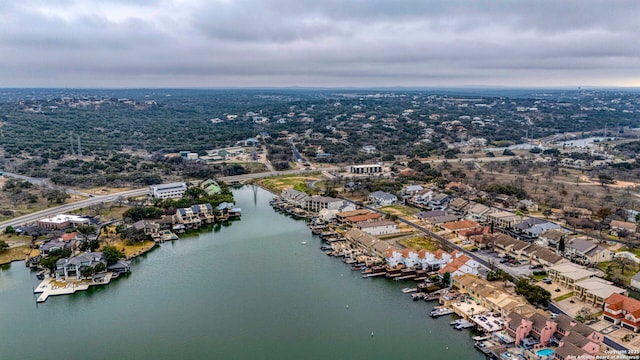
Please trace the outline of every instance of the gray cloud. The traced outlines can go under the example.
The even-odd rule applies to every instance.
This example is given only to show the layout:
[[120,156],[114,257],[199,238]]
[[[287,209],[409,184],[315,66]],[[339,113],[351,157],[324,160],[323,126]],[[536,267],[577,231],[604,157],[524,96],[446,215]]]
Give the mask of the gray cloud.
[[0,86],[163,86],[388,86],[531,85],[540,86],[607,85],[640,86],[640,45],[635,39],[640,23],[640,2],[632,1],[480,1],[445,0],[439,1],[412,0],[400,1],[374,0],[250,0],[188,1],[184,0],[126,1],[62,1],[26,0],[19,2],[0,2]]

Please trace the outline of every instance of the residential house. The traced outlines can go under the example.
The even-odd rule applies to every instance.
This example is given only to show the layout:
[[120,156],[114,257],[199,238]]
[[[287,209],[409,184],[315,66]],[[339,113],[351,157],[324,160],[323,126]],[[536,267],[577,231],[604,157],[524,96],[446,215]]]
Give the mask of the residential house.
[[443,216],[447,214],[444,210],[431,210],[433,211],[421,212],[420,212],[414,215],[417,219],[422,220],[429,220],[427,219]]
[[396,196],[382,191],[375,191],[377,192],[370,193],[369,196],[369,200],[374,204],[380,206],[386,206],[395,204],[398,200]]
[[306,205],[306,201],[309,196],[306,193],[290,188],[282,191],[280,197],[286,202],[298,207],[302,208]]
[[576,207],[565,206],[563,209],[563,216],[566,217],[583,218],[587,218],[591,217],[592,213],[592,211],[588,209]]
[[533,201],[529,199],[524,199],[526,200],[520,200],[517,204],[518,208],[530,212],[535,212],[539,210],[538,204]]
[[408,185],[402,189],[402,196],[406,198],[411,197],[415,195],[424,189],[422,185]]
[[448,272],[452,278],[468,274],[478,276],[481,265],[477,262],[468,256],[456,250],[450,253],[453,259],[438,271],[439,275],[442,276]]
[[452,222],[460,220],[460,216],[459,215],[447,214],[447,215],[436,217],[434,217],[427,219],[428,222],[435,225],[440,225],[445,223]]
[[369,222],[378,221],[382,220],[382,215],[378,213],[374,213],[368,212],[366,214],[353,216],[346,218],[345,223],[345,224],[354,225],[357,223],[359,223],[367,221]]
[[637,224],[632,222],[628,222],[615,220],[612,220],[610,224],[610,234],[616,236],[620,236],[618,235],[624,233],[631,234],[635,234],[637,229]]
[[553,266],[548,269],[548,277],[562,285],[567,288],[572,289],[575,283],[583,280],[588,279],[596,275],[596,272],[587,269],[582,266],[576,264],[570,263],[564,263]]
[[159,235],[160,225],[154,222],[146,220],[141,220],[136,222],[131,226],[136,230],[141,230],[147,235],[150,237],[155,239],[155,238],[159,237]]
[[510,212],[504,211],[499,211],[487,214],[487,222],[497,227],[505,229],[513,227],[517,223],[521,222],[523,219],[522,217]]
[[573,288],[574,296],[580,298],[582,301],[590,304],[597,308],[604,306],[605,300],[613,294],[621,294],[626,295],[627,291],[624,289],[613,285],[613,283],[597,277],[592,277],[587,279],[575,282]]
[[636,289],[636,290],[640,290],[640,272],[638,272],[631,278],[630,282],[630,286]]
[[397,223],[393,221],[363,221],[355,223],[356,228],[362,231],[371,235],[377,236],[381,235],[392,234],[400,232],[400,230]]
[[102,252],[86,252],[73,257],[59,259],[56,263],[55,277],[59,282],[63,276],[65,281],[72,277],[80,278],[82,275],[82,269],[86,267],[94,267],[99,263],[103,263],[106,269],[107,262]]
[[335,210],[339,210],[343,206],[344,200],[323,196],[314,195],[306,198],[306,202],[304,208],[310,211],[317,212],[323,209]]
[[614,293],[605,299],[603,314],[603,319],[630,330],[636,332],[640,331],[640,301],[618,293]]
[[480,222],[486,222],[487,220],[487,215],[493,211],[491,208],[482,204],[476,203],[470,207],[467,213],[467,217],[468,219]]
[[41,244],[39,248],[40,250],[41,255],[45,256],[46,257],[50,252],[58,250],[69,249],[71,250],[73,245],[71,242],[66,242],[59,240],[50,239]]
[[469,205],[468,201],[462,198],[454,198],[449,202],[448,207],[449,210],[455,212],[455,213],[460,214],[466,213],[466,210]]
[[372,213],[369,210],[365,209],[356,209],[358,210],[353,210],[340,212],[336,214],[336,219],[338,223],[342,224],[346,223],[348,218],[350,217],[368,214]]
[[452,233],[457,234],[462,231],[471,230],[475,229],[482,228],[479,223],[471,220],[464,219],[459,221],[449,222],[441,224],[440,227]]
[[475,275],[467,274],[452,278],[452,285],[477,304],[504,318],[511,313],[516,313],[525,316],[529,316],[540,311],[528,303],[522,296],[514,295],[504,290],[501,286],[502,282],[490,282]]
[[565,231],[561,229],[552,229],[543,232],[539,236],[537,241],[540,245],[545,246],[549,245],[554,247],[558,245],[561,239],[565,239],[566,235]]
[[609,261],[612,261],[615,253],[606,249],[595,242],[584,238],[576,238],[566,242],[565,247],[565,254],[577,262],[585,265]]
[[435,210],[444,210],[451,199],[451,196],[447,194],[443,193],[437,193],[432,196],[430,200],[427,204],[430,207]]
[[[516,346],[522,346],[527,338],[536,338],[539,342],[538,347],[543,347],[551,345],[558,345],[555,349],[555,359],[595,359],[599,352],[604,339],[603,333],[598,332],[586,325],[578,322],[566,315],[560,313],[555,319],[550,319],[546,316],[537,312],[530,315],[524,315],[513,312],[508,314],[506,322],[506,333],[514,338]],[[526,358],[535,358],[540,357],[532,351],[529,351],[530,355]]]

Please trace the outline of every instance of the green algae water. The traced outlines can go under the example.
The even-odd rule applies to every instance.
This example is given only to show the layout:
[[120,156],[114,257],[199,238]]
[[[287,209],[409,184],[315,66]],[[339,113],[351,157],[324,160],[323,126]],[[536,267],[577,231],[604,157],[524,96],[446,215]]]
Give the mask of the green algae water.
[[451,329],[449,316],[433,320],[427,316],[434,304],[413,301],[400,290],[415,283],[375,278],[364,279],[338,259],[326,256],[320,249],[321,241],[311,234],[304,221],[297,221],[273,211],[268,204],[271,194],[261,189],[246,186],[233,192],[243,212],[242,220],[161,246],[134,261],[131,275],[113,281],[110,285],[67,296],[50,297],[45,303],[37,304],[32,291],[39,281],[20,261],[0,269],[0,359],[378,359],[484,359],[474,348],[470,332]]

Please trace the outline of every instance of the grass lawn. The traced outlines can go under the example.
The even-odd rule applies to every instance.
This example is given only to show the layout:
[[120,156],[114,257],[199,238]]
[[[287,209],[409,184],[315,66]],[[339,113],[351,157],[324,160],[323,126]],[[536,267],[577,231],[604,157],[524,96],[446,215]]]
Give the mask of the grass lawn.
[[424,249],[430,251],[435,251],[440,249],[439,243],[434,240],[421,236],[417,236],[411,238],[399,240],[398,243],[408,248],[416,250]]
[[571,298],[573,295],[574,297],[574,292],[570,292],[566,294],[555,298],[553,298],[554,303],[555,302],[557,302]]
[[121,250],[125,253],[125,257],[128,258],[135,256],[148,250],[152,248],[156,245],[154,241],[137,242],[131,245],[127,245],[126,241],[120,240],[115,240],[110,243],[111,246],[113,246],[119,250]]
[[23,245],[17,247],[11,248],[5,251],[0,253],[0,264],[6,264],[15,261],[23,261],[28,253],[31,252],[31,256],[35,256],[39,255],[39,250],[35,249],[30,249],[28,245]]
[[400,216],[410,216],[415,214],[419,212],[420,210],[405,205],[397,204],[398,205],[393,205],[382,207],[381,206],[380,210],[388,212],[391,214],[394,214]]
[[279,176],[260,180],[259,183],[279,194],[283,190],[289,188],[294,188],[295,190],[302,191],[311,194],[317,193],[311,189],[307,187],[307,182],[313,181],[320,180],[320,178],[304,176]]

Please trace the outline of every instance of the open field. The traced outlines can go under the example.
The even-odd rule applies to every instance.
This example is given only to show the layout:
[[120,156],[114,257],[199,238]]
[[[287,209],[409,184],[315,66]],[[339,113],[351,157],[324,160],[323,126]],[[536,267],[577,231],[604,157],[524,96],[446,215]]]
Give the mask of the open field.
[[430,251],[435,251],[440,249],[439,243],[431,239],[427,238],[423,236],[416,236],[411,238],[399,240],[398,243],[408,248],[415,250],[419,250],[424,249]]
[[393,215],[402,216],[411,216],[419,212],[420,210],[416,208],[411,207],[399,204],[395,205],[385,206],[378,209],[381,210]]
[[315,194],[319,191],[315,191],[306,185],[310,182],[319,181],[323,178],[318,174],[308,174],[311,176],[301,176],[297,175],[289,176],[281,176],[268,178],[260,180],[258,183],[270,189],[276,193],[280,193],[282,190],[291,188],[311,194]]
[[144,243],[140,242],[136,242],[130,245],[126,241],[118,239],[113,241],[108,242],[108,244],[115,247],[119,250],[122,250],[124,253],[126,258],[130,258],[141,254],[153,248],[157,244],[153,241],[145,241]]
[[36,256],[40,254],[39,250],[35,249],[30,249],[28,245],[22,245],[13,247],[3,252],[0,252],[0,265],[9,263],[15,261],[23,261],[28,254],[31,256]]

